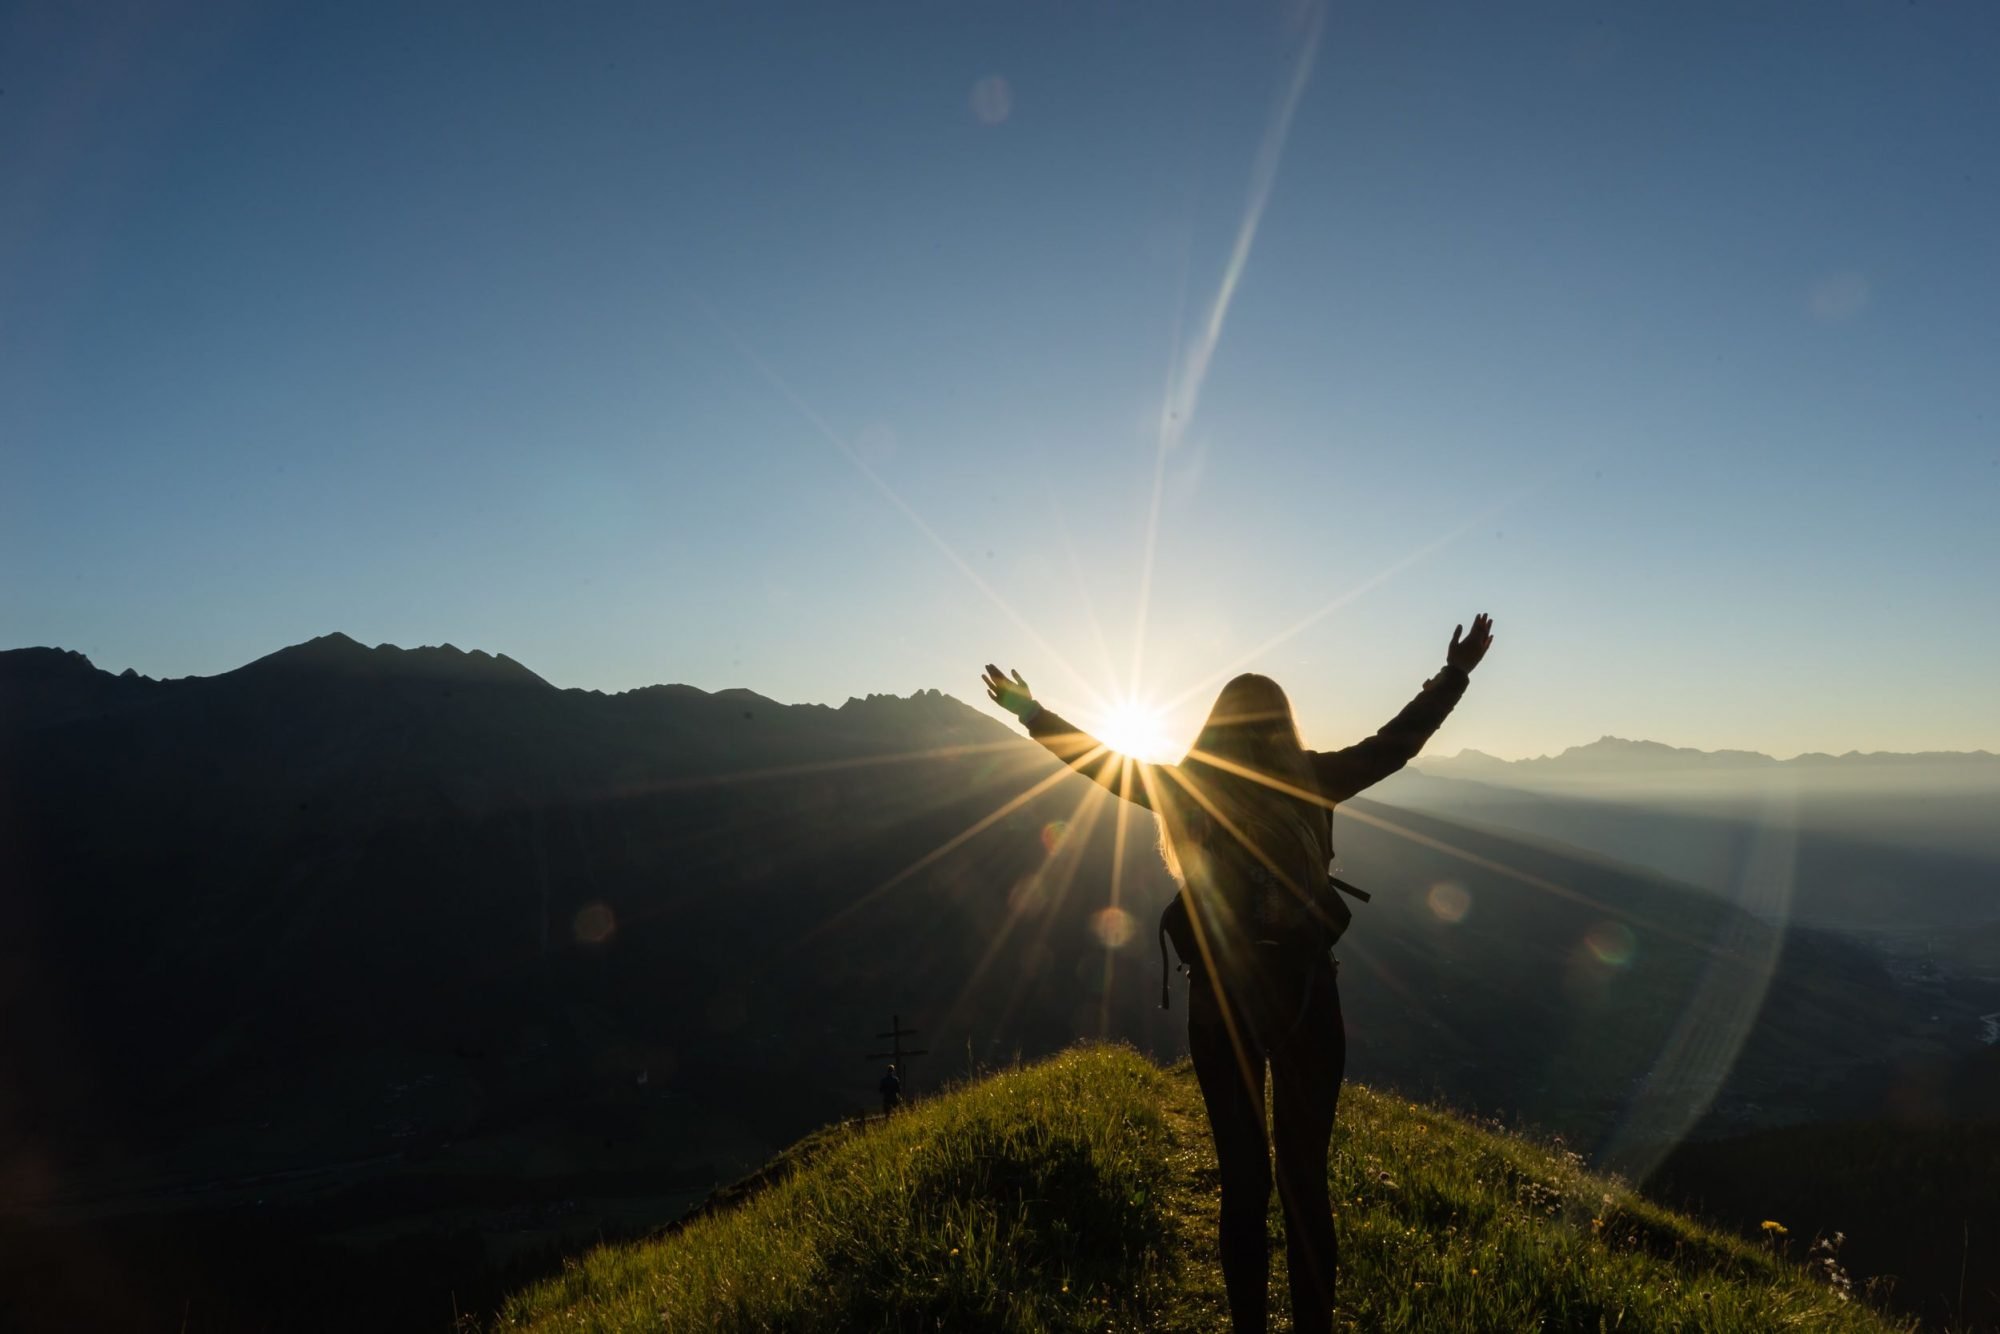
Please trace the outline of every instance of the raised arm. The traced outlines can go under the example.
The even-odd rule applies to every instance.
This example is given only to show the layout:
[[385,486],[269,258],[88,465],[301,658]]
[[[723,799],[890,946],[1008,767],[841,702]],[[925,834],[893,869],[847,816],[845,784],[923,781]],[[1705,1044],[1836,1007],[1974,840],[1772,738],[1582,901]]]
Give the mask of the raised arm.
[[1038,741],[1071,768],[1109,791],[1148,810],[1153,809],[1147,787],[1133,764],[1128,764],[1125,757],[1069,723],[1034,699],[1030,687],[1016,670],[1011,677],[989,663],[983,683],[991,700],[1019,718],[1032,738]]
[[1445,667],[1424,684],[1418,695],[1372,737],[1340,751],[1310,753],[1314,774],[1323,795],[1331,802],[1343,801],[1401,769],[1418,754],[1464,694],[1470,675],[1493,642],[1490,617],[1483,613],[1474,618],[1471,635],[1463,635],[1463,625],[1454,630]]

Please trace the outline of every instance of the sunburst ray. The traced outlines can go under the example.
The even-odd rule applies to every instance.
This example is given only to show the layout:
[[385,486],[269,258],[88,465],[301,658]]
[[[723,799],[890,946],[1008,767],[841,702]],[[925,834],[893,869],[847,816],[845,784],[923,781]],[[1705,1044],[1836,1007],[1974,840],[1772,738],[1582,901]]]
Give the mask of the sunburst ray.
[[617,798],[702,790],[751,783],[932,760],[946,760],[973,755],[1008,751],[1018,746],[1017,740],[955,744],[882,754],[768,767],[760,769],[624,784],[609,791],[608,795]]
[[[1090,839],[1107,802],[1115,800],[1107,790],[1093,783],[1083,792],[1070,817],[1069,827],[1042,873],[1047,894],[1039,909],[1040,925],[1028,947],[1031,954],[1046,942],[1088,849]],[[977,982],[998,957],[1003,944],[1025,914],[1010,903],[1007,920],[966,981],[947,1013],[955,1018]],[[1024,971],[1016,980],[998,1014],[990,1021],[994,1030],[1003,1030],[1032,979]]]
[[[1262,1054],[1252,1054],[1239,1027],[1233,1007],[1225,1003],[1218,1006],[1245,1089],[1254,1093],[1261,1083]],[[1210,940],[1202,913],[1190,910],[1187,914],[1205,973],[1213,987],[1219,977],[1216,943]],[[1140,776],[1148,794],[1149,803],[1160,819],[1167,820],[1169,807],[1161,798],[1162,788],[1155,782],[1151,766],[1141,766]],[[1182,777],[1178,768],[1169,766],[1165,771],[1176,777]],[[1185,895],[1188,889],[1184,884],[1179,891]]]
[[[1122,912],[1122,887],[1127,851],[1129,827],[1133,814],[1130,798],[1135,763],[1130,756],[1120,756],[1117,811],[1115,816],[1111,878],[1108,890],[1108,908]],[[1098,1030],[1100,1038],[1109,1037],[1111,996],[1115,978],[1115,964],[1119,948],[1105,949],[1104,970],[1101,983]]]
[[1412,566],[1447,547],[1547,485],[1545,479],[1520,490],[1380,570],[1311,611],[1297,621],[1172,696],[1161,710],[1168,713],[1243,671],[1318,622],[1384,584]]
[[1047,775],[943,843],[910,863],[891,877],[849,902],[803,936],[801,945],[830,930],[914,875],[930,866],[1047,791],[1097,756],[1106,753],[1101,745],[1082,757]]
[[1074,668],[1051,644],[937,532],[935,528],[851,446],[833,426],[797,393],[783,377],[728,326],[706,302],[698,302],[705,314],[737,352],[852,466],[958,571],[969,581],[1068,678],[1100,705],[1103,698],[1096,686]]

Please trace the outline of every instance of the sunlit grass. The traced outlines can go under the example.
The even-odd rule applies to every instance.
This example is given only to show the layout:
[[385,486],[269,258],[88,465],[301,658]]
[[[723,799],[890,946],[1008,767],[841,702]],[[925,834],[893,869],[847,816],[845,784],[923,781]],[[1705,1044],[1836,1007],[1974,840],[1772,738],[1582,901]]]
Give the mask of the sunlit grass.
[[[649,1244],[601,1248],[509,1302],[500,1327],[557,1330],[1224,1330],[1228,1321],[1214,1249],[1217,1176],[1198,1091],[1186,1067],[1164,1072],[1124,1048],[1083,1048],[939,1097],[869,1131],[823,1131],[744,1203]],[[1589,1174],[1573,1155],[1352,1085],[1344,1091],[1331,1171],[1342,1246],[1338,1325],[1345,1330],[1433,1332],[1531,1329],[1557,1331],[1881,1331],[1904,1328],[1809,1276],[1777,1247],[1728,1236],[1650,1203],[1619,1183]],[[1282,1247],[1274,1248],[1272,1309],[1286,1313]]]
[[500,1327],[608,1330],[1102,1329],[1150,1327],[1149,1316],[1165,1300],[1169,1258],[1161,1197],[1170,1173],[1163,1111],[1170,1080],[1128,1050],[1076,1051],[941,1097],[866,1130],[824,1137],[816,1157],[736,1210],[704,1219],[659,1242],[599,1249],[509,1303]]
[[1343,1091],[1332,1188],[1342,1223],[1341,1307],[1352,1328],[1391,1331],[1483,1329],[1752,1331],[1791,1329],[1822,1331],[1886,1330],[1905,1327],[1813,1280],[1775,1248],[1748,1243],[1653,1204],[1622,1184],[1584,1171],[1579,1158],[1361,1087]]

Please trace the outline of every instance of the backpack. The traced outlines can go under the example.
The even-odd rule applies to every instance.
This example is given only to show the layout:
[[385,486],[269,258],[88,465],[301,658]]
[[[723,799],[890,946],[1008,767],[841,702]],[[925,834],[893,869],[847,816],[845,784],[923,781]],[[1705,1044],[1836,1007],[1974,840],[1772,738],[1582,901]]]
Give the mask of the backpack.
[[[1239,915],[1264,924],[1268,934],[1251,941],[1258,954],[1252,967],[1256,977],[1236,980],[1234,999],[1256,1032],[1274,1036],[1288,1028],[1303,1000],[1311,966],[1326,955],[1351,923],[1352,913],[1341,894],[1368,902],[1370,894],[1332,874],[1332,808],[1324,808],[1324,847],[1329,859],[1324,883],[1316,883],[1304,902],[1260,864],[1235,868],[1245,902],[1234,905]],[[1192,918],[1192,888],[1182,884],[1161,913],[1158,930],[1162,970],[1161,1009],[1170,1009],[1171,983],[1167,946],[1170,940],[1183,968],[1192,978],[1202,972],[1202,955]]]

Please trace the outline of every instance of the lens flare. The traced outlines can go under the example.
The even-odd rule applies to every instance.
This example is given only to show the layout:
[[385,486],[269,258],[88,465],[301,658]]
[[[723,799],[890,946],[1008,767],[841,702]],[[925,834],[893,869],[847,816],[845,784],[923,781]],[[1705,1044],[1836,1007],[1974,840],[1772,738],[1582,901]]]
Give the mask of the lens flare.
[[1612,967],[1624,967],[1630,963],[1636,951],[1636,938],[1631,930],[1622,924],[1611,922],[1599,922],[1585,935],[1584,944],[1600,963]]
[[1091,932],[1106,950],[1117,950],[1130,943],[1136,933],[1137,925],[1133,915],[1116,906],[1109,906],[1094,914],[1090,920]]
[[1467,914],[1471,904],[1471,896],[1465,888],[1455,882],[1445,881],[1434,885],[1427,896],[1427,903],[1432,913],[1441,921],[1447,924],[1458,924]]
[[1049,822],[1043,826],[1040,832],[1040,839],[1047,855],[1053,856],[1061,847],[1069,831],[1068,821],[1059,819]]
[[1018,880],[1009,892],[1008,905],[1011,915],[1022,916],[1038,913],[1048,904],[1049,890],[1043,874],[1031,874]]
[[609,906],[601,902],[595,902],[584,907],[576,914],[573,924],[574,938],[580,943],[591,945],[601,945],[607,942],[616,931],[615,916]]
[[1013,102],[1012,90],[1007,80],[998,74],[979,79],[974,85],[968,99],[975,118],[983,125],[992,126],[1005,122],[1011,113]]

